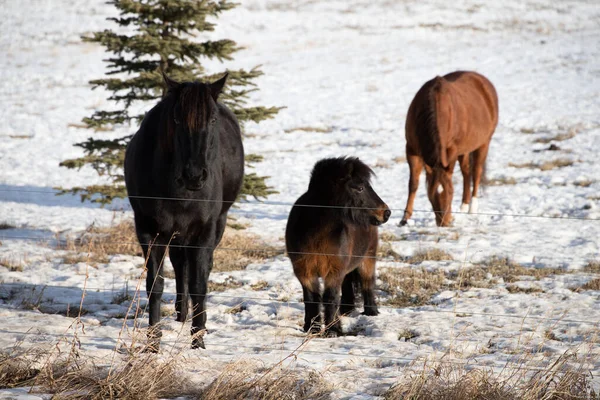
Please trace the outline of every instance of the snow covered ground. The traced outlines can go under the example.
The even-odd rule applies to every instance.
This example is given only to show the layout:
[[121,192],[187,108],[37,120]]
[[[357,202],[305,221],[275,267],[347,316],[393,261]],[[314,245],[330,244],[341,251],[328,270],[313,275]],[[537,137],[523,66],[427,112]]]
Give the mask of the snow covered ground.
[[[294,366],[316,368],[335,387],[334,398],[370,398],[383,392],[403,375],[403,367],[419,360],[440,358],[476,366],[502,367],[515,353],[531,351],[541,364],[590,339],[597,332],[600,315],[600,291],[571,291],[599,274],[581,270],[588,262],[600,259],[600,165],[597,148],[600,140],[600,9],[595,1],[509,0],[496,5],[476,1],[244,0],[238,8],[223,15],[214,36],[231,38],[246,48],[224,66],[209,62],[210,70],[261,65],[265,73],[253,98],[256,104],[286,106],[274,120],[247,126],[246,152],[262,154],[266,160],[255,167],[280,193],[270,197],[266,204],[254,201],[234,209],[233,215],[271,245],[281,246],[289,207],[306,189],[313,164],[322,157],[357,155],[376,170],[375,189],[392,210],[392,219],[380,230],[399,238],[390,245],[403,257],[434,247],[449,252],[455,261],[426,261],[419,265],[382,260],[379,268],[459,270],[496,254],[531,268],[563,268],[569,273],[532,282],[525,277],[516,285],[533,285],[541,291],[511,293],[502,281],[489,287],[439,293],[431,305],[401,308],[382,305],[378,318],[354,314],[342,320],[343,328],[354,334],[335,339],[313,339],[304,347]],[[106,28],[113,11],[103,0],[1,1],[0,44],[2,78],[0,88],[0,222],[8,228],[0,230],[0,348],[16,343],[50,343],[69,329],[73,319],[57,314],[78,307],[85,284],[85,333],[79,333],[84,351],[101,358],[109,355],[116,346],[128,303],[115,304],[115,296],[135,287],[143,259],[120,255],[98,266],[64,264],[61,252],[51,246],[57,237],[80,232],[91,224],[106,225],[131,216],[126,200],[104,210],[69,196],[55,197],[52,189],[102,182],[92,169],[77,171],[57,167],[60,161],[81,154],[73,145],[92,134],[78,126],[81,118],[108,104],[103,90],[91,91],[87,82],[104,74],[103,48],[80,42],[80,34]],[[500,98],[500,121],[488,155],[488,178],[502,183],[513,177],[513,183],[485,186],[478,215],[456,215],[453,228],[437,229],[421,180],[413,218],[407,227],[398,227],[407,196],[408,167],[404,159],[404,125],[407,108],[418,88],[428,79],[458,69],[479,70],[495,84]],[[285,255],[237,271],[211,274],[212,281],[236,280],[244,285],[214,293],[209,302],[207,351],[184,351],[194,373],[208,382],[223,363],[243,357],[257,358],[274,365],[302,343],[303,294]],[[189,329],[167,318],[163,342],[187,345]],[[561,159],[572,165],[546,170],[522,166],[528,163],[540,164]],[[172,302],[175,283],[168,279],[165,298]],[[418,335],[410,340],[398,339],[407,328]],[[133,126],[108,134],[117,136],[135,131]],[[462,190],[457,188],[453,208],[458,209]],[[262,280],[268,283],[261,291],[249,286]],[[242,303],[241,313],[228,312]],[[591,343],[593,353],[599,354],[598,344]],[[561,150],[547,151],[552,142]],[[382,290],[380,303],[388,299]],[[598,359],[590,368],[600,368]]]

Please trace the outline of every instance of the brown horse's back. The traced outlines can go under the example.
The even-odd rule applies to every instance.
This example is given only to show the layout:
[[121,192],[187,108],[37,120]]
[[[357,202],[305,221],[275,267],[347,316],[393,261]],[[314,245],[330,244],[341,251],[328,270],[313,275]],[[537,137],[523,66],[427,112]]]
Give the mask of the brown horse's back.
[[417,93],[409,108],[406,121],[407,154],[421,156],[428,166],[433,167],[437,165],[446,167],[456,160],[457,156],[468,153],[489,142],[498,122],[498,98],[495,88],[487,78],[475,72],[456,71],[441,77],[437,77],[425,83]]

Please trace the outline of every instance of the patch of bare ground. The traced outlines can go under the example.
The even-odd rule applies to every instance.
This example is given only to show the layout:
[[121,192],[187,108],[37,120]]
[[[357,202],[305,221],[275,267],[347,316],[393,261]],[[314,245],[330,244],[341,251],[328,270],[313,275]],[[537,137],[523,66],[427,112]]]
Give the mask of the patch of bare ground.
[[576,132],[573,130],[569,130],[568,132],[556,134],[555,135],[538,138],[534,140],[534,143],[549,144],[547,143],[555,142],[564,141],[572,138],[576,136]]

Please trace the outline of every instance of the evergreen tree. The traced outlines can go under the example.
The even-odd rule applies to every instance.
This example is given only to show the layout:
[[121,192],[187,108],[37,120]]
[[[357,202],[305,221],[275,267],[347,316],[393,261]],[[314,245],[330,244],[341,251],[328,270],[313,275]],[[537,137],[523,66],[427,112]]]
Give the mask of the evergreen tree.
[[[143,119],[144,114],[134,115],[129,111],[133,103],[141,101],[154,102],[166,92],[161,72],[178,81],[191,81],[195,80],[214,81],[223,74],[206,75],[199,59],[231,60],[234,53],[241,49],[233,41],[226,39],[219,40],[195,41],[193,37],[205,31],[213,31],[215,26],[207,17],[217,17],[221,13],[236,6],[227,0],[109,0],[108,4],[114,5],[120,12],[120,17],[110,19],[122,28],[123,33],[106,30],[82,37],[83,41],[101,43],[112,56],[106,60],[109,77],[90,81],[92,88],[103,87],[113,93],[108,99],[116,102],[115,110],[99,110],[89,117],[83,119],[84,124],[97,132],[111,130],[114,126],[131,122],[137,125]],[[89,164],[101,175],[108,176],[112,184],[63,189],[61,193],[79,193],[82,199],[105,204],[116,198],[126,197],[122,169],[126,147],[132,135],[115,139],[107,140],[90,137],[87,141],[75,145],[84,149],[84,157],[62,161],[60,165],[69,168],[80,168]],[[256,89],[252,80],[263,73],[256,67],[250,70],[230,70],[226,88],[220,98],[236,115],[240,123],[250,120],[256,122],[273,117],[279,111],[278,107],[246,107],[246,100],[249,93]],[[266,177],[258,176],[254,173],[246,173],[241,196],[265,197],[276,192],[264,182]],[[261,161],[261,156],[249,154],[246,159],[246,163]]]

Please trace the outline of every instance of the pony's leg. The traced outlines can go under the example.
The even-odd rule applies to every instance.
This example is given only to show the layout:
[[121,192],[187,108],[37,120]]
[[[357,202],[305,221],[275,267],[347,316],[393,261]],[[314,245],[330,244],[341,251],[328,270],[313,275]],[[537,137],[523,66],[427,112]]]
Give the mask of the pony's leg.
[[185,322],[187,319],[189,308],[189,292],[188,288],[189,274],[189,266],[185,254],[185,249],[181,247],[171,247],[169,251],[170,258],[172,262],[175,273],[176,283],[176,292],[177,290],[175,307],[177,314],[176,320],[180,322]]
[[146,261],[147,276],[146,281],[146,288],[148,300],[149,315],[148,346],[148,351],[154,352],[158,352],[160,345],[160,339],[162,335],[160,328],[156,326],[160,321],[161,317],[160,308],[161,299],[164,288],[164,278],[162,272],[162,266],[166,250],[167,241],[163,238],[159,236],[154,236],[149,233],[138,231],[137,233]]
[[371,316],[375,316],[379,314],[376,303],[374,291],[376,279],[376,263],[375,252],[372,254],[368,254],[368,257],[364,259],[362,264],[358,269],[362,291],[362,293],[364,304],[364,308],[363,315]]
[[303,299],[305,307],[305,316],[303,328],[305,332],[314,333],[319,333],[321,329],[321,323],[322,323],[320,310],[321,300],[322,302],[319,286],[318,278],[316,277],[309,282],[309,285],[302,284],[303,292]]
[[411,217],[413,212],[413,207],[415,198],[419,183],[419,178],[423,168],[423,161],[421,157],[414,155],[407,155],[407,161],[409,165],[410,174],[408,188],[409,193],[406,207],[403,218],[399,225],[404,226]]
[[472,199],[469,211],[469,213],[478,213],[478,192],[488,152],[489,146],[489,142],[477,149],[473,153],[473,190]]
[[208,279],[213,265],[214,235],[209,240],[195,241],[193,247],[186,248],[186,255],[189,265],[189,292],[193,307],[193,312],[191,333],[192,337],[192,349],[205,348],[203,335],[206,331],[206,297],[208,289]]
[[470,185],[471,179],[470,158],[469,153],[458,156],[458,159],[463,178],[463,190],[462,203],[460,209],[460,213],[467,213],[469,209],[469,205],[471,201],[471,190],[470,192],[471,184]]
[[352,312],[355,308],[355,291],[354,284],[358,279],[358,271],[354,270],[346,275],[342,284],[342,289],[340,309],[340,314],[344,315]]
[[332,277],[328,276],[325,280],[323,297],[325,330],[324,335],[327,337],[336,337],[342,334],[340,319],[339,308],[342,282],[344,278],[338,276]]

